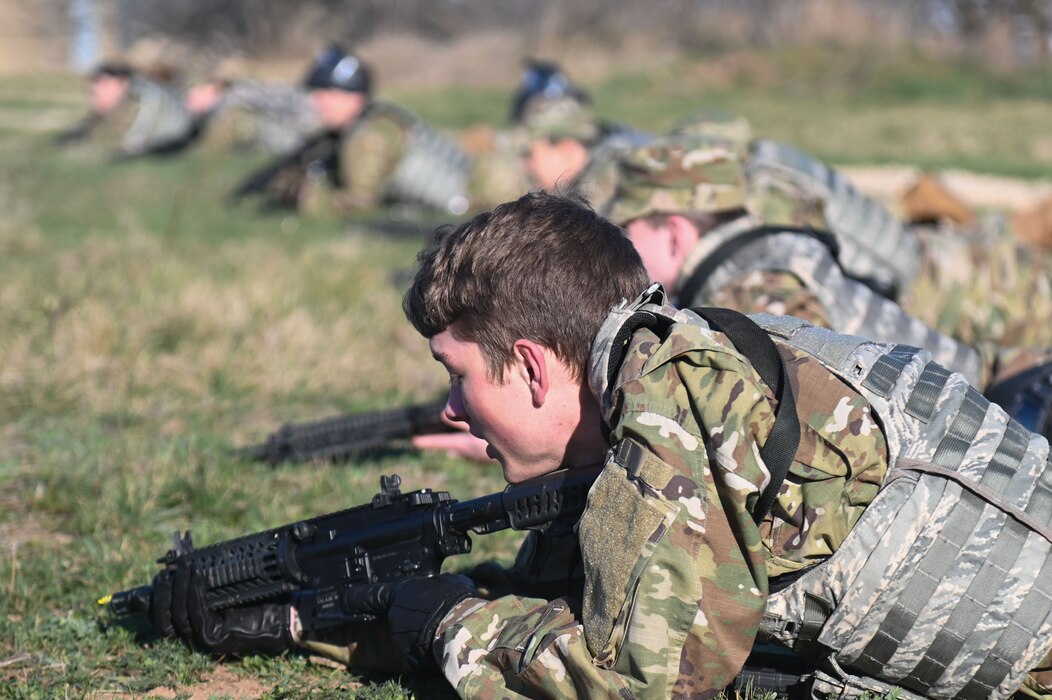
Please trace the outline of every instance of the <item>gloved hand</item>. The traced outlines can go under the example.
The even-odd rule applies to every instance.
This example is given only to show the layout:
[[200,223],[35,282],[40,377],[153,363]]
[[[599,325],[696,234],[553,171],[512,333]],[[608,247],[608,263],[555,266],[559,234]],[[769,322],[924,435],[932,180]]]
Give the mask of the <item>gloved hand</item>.
[[207,585],[203,573],[188,566],[179,566],[174,573],[163,572],[154,578],[149,615],[153,624],[164,636],[178,636],[196,649],[217,655],[251,653],[278,654],[294,646],[290,628],[290,611],[288,605],[268,604],[243,608],[232,608],[221,611],[210,610],[206,604]]
[[386,609],[387,629],[394,646],[400,655],[400,671],[417,672],[435,670],[437,665],[432,653],[433,642],[440,622],[458,603],[477,594],[472,580],[460,575],[442,574],[434,577],[405,579],[395,582],[360,587],[355,593],[354,607],[364,612],[382,613]]

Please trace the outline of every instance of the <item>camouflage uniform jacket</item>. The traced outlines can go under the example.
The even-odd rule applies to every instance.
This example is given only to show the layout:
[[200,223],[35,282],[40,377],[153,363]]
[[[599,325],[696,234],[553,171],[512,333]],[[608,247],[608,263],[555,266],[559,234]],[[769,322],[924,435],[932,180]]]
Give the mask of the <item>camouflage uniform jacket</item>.
[[385,185],[394,173],[406,150],[409,136],[407,125],[394,118],[388,111],[377,109],[374,105],[369,108],[341,135],[340,144],[339,167],[340,188],[339,199],[342,210],[364,209],[378,206],[381,202]]
[[[743,666],[765,608],[769,577],[810,567],[833,553],[877,491],[887,468],[886,445],[865,400],[807,355],[782,346],[797,401],[802,431],[801,445],[774,509],[781,517],[755,525],[748,511],[770,476],[756,453],[773,425],[773,396],[747,361],[721,334],[712,332],[692,314],[668,310],[680,319],[662,339],[644,327],[634,333],[612,386],[594,370],[591,385],[603,409],[614,447],[628,440],[644,449],[643,467],[631,476],[611,458],[592,491],[578,530],[585,581],[583,599],[506,596],[495,600],[468,599],[442,620],[435,649],[442,671],[463,697],[710,697],[729,683]],[[611,341],[601,332],[593,349],[593,366],[604,365]]]

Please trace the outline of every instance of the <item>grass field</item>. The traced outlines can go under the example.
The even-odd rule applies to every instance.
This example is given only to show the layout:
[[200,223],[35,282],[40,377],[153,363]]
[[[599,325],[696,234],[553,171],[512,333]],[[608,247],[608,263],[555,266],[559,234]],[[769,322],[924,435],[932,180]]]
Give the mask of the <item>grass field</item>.
[[[49,127],[77,117],[79,85],[67,76],[8,78],[0,83],[0,523],[0,698],[106,697],[449,697],[441,681],[359,676],[296,656],[220,664],[153,635],[146,627],[111,621],[94,604],[99,595],[150,581],[174,531],[191,527],[200,545],[364,502],[376,491],[380,475],[398,472],[407,488],[429,486],[465,499],[500,489],[499,472],[438,455],[399,454],[359,459],[348,464],[268,467],[237,460],[230,449],[261,438],[280,423],[431,398],[442,391],[446,377],[401,315],[399,273],[409,269],[426,232],[388,237],[360,224],[226,207],[222,194],[260,159],[200,154],[173,160],[108,163],[96,154],[55,152],[48,144]],[[747,114],[758,133],[793,141],[819,155],[840,162],[901,162],[1021,175],[1052,173],[1052,83],[1047,72],[1004,77],[961,64],[846,61],[818,54],[761,56],[719,73],[687,60],[662,74],[615,73],[594,90],[599,113],[653,129],[667,128],[682,114],[709,107]],[[466,87],[446,95],[420,90],[392,96],[448,129],[505,117],[506,94]],[[476,537],[476,552],[456,565],[493,557],[510,559],[516,536]]]

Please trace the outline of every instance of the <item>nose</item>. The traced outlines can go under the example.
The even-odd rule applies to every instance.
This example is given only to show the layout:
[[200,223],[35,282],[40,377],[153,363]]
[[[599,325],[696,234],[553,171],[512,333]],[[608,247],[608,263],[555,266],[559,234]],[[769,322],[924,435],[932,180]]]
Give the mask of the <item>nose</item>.
[[462,392],[458,386],[454,385],[450,390],[443,412],[444,417],[448,420],[454,422],[467,422],[467,416],[463,404]]

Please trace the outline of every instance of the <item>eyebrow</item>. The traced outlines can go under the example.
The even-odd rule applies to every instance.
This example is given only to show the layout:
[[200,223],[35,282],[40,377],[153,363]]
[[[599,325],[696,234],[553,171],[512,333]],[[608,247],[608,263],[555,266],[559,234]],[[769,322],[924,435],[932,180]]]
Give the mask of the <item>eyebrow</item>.
[[446,355],[439,351],[433,351],[432,356],[435,360],[443,364],[447,364],[447,359]]

